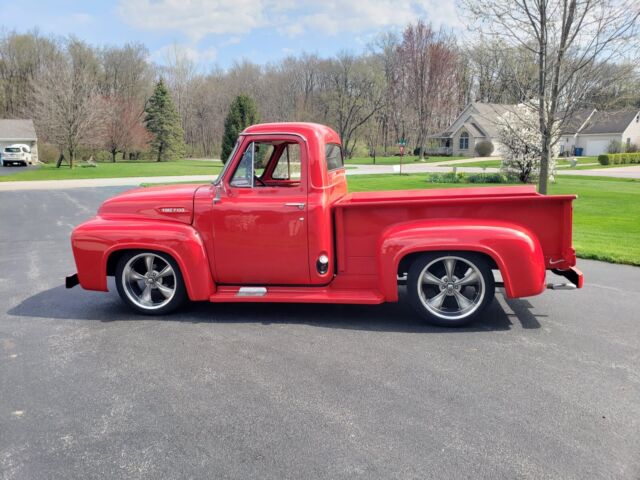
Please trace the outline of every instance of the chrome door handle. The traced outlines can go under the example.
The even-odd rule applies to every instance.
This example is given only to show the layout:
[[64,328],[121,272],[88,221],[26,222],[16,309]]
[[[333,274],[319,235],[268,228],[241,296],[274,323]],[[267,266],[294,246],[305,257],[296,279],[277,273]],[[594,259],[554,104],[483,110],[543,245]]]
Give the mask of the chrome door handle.
[[306,204],[304,203],[285,203],[284,205],[288,207],[296,207],[301,210],[303,210]]

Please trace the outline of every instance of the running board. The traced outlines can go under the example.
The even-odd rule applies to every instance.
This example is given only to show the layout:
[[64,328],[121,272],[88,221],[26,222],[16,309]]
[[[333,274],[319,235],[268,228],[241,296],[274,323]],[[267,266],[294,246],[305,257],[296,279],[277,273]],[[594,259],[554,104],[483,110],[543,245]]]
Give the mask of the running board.
[[264,296],[267,292],[266,287],[240,287],[237,292],[235,296],[248,297],[259,297]]
[[556,284],[550,283],[546,285],[547,289],[558,290],[573,290],[578,289],[576,285],[572,283],[558,283]]
[[379,304],[385,301],[383,295],[376,291],[364,289],[340,289],[321,287],[256,287],[234,286],[220,286],[214,295],[210,295],[210,302],[263,302],[286,303],[324,303],[347,304]]

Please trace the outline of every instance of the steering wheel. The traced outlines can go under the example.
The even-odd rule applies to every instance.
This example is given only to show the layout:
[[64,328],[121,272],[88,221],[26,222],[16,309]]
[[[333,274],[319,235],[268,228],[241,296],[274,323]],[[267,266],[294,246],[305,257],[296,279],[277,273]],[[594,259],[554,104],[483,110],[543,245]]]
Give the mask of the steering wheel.
[[254,180],[261,184],[261,186],[266,186],[266,183],[260,178],[256,175],[254,175]]

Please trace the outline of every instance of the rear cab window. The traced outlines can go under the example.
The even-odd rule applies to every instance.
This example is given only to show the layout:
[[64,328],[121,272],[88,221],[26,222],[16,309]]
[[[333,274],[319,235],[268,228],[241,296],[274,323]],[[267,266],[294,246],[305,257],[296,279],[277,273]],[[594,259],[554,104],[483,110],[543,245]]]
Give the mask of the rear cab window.
[[344,166],[341,146],[337,144],[332,144],[330,143],[325,145],[325,157],[327,169],[329,171],[340,169]]

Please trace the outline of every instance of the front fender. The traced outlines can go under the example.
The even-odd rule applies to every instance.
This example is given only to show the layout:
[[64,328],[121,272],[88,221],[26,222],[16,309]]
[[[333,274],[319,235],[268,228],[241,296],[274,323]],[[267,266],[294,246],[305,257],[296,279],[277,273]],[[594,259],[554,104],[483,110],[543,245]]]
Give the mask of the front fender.
[[468,251],[486,254],[494,260],[500,271],[503,279],[507,296],[511,298],[537,295],[545,289],[545,267],[543,251],[536,236],[523,227],[505,222],[491,222],[474,220],[458,219],[452,220],[417,221],[394,225],[383,232],[379,240],[379,254],[380,288],[388,301],[397,301],[397,274],[400,261],[407,255],[419,252],[444,251]]
[[116,251],[135,249],[145,249],[163,252],[172,256],[179,265],[190,300],[208,300],[215,290],[205,248],[199,234],[191,225],[174,222],[113,219],[105,219],[98,216],[80,225],[73,231],[71,241],[80,284],[85,289],[92,290],[107,291],[107,263],[110,256]]

